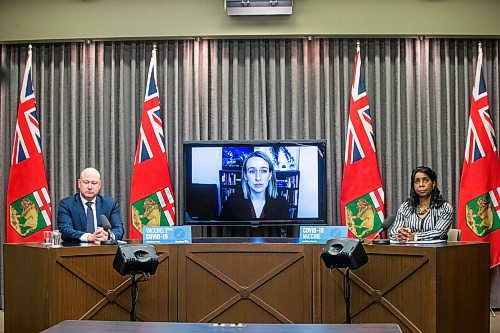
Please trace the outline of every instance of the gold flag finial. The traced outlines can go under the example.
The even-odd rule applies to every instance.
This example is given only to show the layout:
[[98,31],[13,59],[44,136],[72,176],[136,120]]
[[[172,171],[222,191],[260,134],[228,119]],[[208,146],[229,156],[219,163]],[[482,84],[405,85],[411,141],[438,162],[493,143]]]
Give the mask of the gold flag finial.
[[157,49],[157,42],[156,41],[152,43],[154,44],[152,46],[154,51],[158,50]]
[[360,42],[361,41],[357,40],[356,45],[356,50],[359,51],[360,49]]
[[478,51],[482,51],[482,44],[480,40],[478,43]]
[[28,46],[28,51],[31,51],[32,50],[32,46],[30,43]]

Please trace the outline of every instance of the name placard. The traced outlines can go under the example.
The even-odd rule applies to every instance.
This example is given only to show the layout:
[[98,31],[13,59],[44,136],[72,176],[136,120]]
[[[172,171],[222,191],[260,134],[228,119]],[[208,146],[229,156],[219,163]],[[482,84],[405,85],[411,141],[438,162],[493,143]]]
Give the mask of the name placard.
[[191,226],[154,226],[150,227],[146,226],[143,226],[143,244],[185,244],[192,243]]
[[309,243],[326,244],[327,241],[334,238],[347,237],[348,232],[347,230],[347,226],[300,226],[300,234],[299,243]]

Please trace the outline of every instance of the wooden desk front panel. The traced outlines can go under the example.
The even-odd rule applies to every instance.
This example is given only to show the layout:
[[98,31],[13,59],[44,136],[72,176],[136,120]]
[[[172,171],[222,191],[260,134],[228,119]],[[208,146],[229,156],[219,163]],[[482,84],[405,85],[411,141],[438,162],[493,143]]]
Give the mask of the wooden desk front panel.
[[[320,259],[322,245],[229,243],[209,243],[182,245],[157,245],[156,250],[161,262],[155,275],[148,282],[139,284],[137,315],[139,320],[152,321],[270,323],[342,323],[345,318],[345,309],[341,291]],[[404,332],[489,332],[489,243],[454,243],[440,247],[410,246],[364,246],[370,258],[368,264],[351,273],[351,314],[354,323],[398,323]],[[117,246],[66,247],[58,249],[48,249],[38,244],[5,244],[4,249],[5,284],[5,332],[38,332],[67,319],[128,320],[130,308],[130,278],[121,276],[111,267]],[[334,270],[335,281],[342,286],[342,274]]]
[[[460,332],[464,331],[489,332],[488,305],[489,279],[487,261],[483,258],[489,258],[488,244],[459,245],[457,243],[440,247],[428,246],[407,246],[399,245],[383,246],[373,245],[364,247],[370,259],[365,266],[351,272],[351,317],[353,323],[365,323],[390,322],[399,324],[403,332]],[[319,299],[315,304],[315,319],[323,323],[342,323],[345,319],[345,305],[341,290],[337,285],[342,286],[343,274],[340,270],[333,270],[333,279],[328,270],[318,262],[320,278],[316,279]],[[468,267],[461,259],[476,258],[476,264]],[[472,288],[476,294],[471,294],[471,290],[462,290]],[[468,316],[463,309],[470,309]],[[470,330],[463,330],[467,327],[475,327]],[[321,248],[317,247],[317,258]]]
[[179,247],[179,302],[178,319],[182,322],[229,322],[258,323],[312,323],[312,265],[310,247],[297,244],[245,244],[194,244]]
[[[129,320],[131,306],[130,277],[122,277],[113,269],[112,264],[116,251],[116,246],[106,246],[68,247],[56,249],[44,248],[40,246],[27,246],[5,245],[6,267],[10,270],[6,274],[6,293],[5,326],[7,332],[36,332],[68,319],[125,320]],[[177,300],[175,288],[168,288],[177,281],[176,247],[157,247],[157,253],[160,258],[160,264],[155,275],[145,283],[139,283],[139,294],[136,311],[138,320],[147,321],[175,321],[177,317]],[[23,321],[18,312],[22,309],[29,309],[31,319]],[[33,320],[33,316],[40,316],[39,320]],[[19,286],[14,290],[13,285]]]
[[436,332],[490,332],[490,276],[489,264],[490,252],[488,243],[479,243],[472,246],[457,245],[441,248],[437,251],[436,274],[437,285],[436,300]]
[[42,251],[40,249],[22,245],[4,244],[4,298],[5,302],[4,317],[4,324],[5,332],[38,332],[55,324],[50,321],[49,314],[49,299],[48,295],[51,288],[48,271],[50,267],[48,256],[48,250]]
[[[61,307],[54,309],[54,321],[59,322],[63,320],[72,318],[106,320],[129,320],[131,305],[131,278],[127,276],[121,276],[113,269],[112,265],[116,250],[115,246],[109,247],[94,247],[87,249],[80,247],[66,249],[69,251],[55,251],[55,257],[54,276],[62,282],[53,287],[58,289],[54,294],[54,303]],[[139,292],[137,303],[137,319],[143,321],[169,321],[169,309],[174,318],[176,317],[176,307],[170,307],[168,302],[170,298],[169,285],[170,280],[176,281],[175,248],[158,247],[157,252],[160,262],[155,275],[145,282],[138,284]],[[75,303],[75,296],[80,300]],[[174,260],[173,267],[170,261]],[[156,297],[160,294],[165,297]]]

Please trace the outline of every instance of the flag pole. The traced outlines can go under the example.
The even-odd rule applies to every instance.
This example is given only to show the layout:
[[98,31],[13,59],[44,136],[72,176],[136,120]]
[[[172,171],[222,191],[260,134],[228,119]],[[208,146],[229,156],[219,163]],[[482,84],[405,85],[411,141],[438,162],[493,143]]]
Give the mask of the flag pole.
[[[478,43],[478,56],[480,53],[482,58],[482,43],[480,40]],[[490,307],[491,318],[492,317],[496,317],[496,315],[492,308]]]
[[[156,207],[163,212],[159,217],[155,218],[154,225],[169,226],[175,225],[175,208],[174,195],[168,166],[167,151],[167,145],[165,141],[166,130],[162,120],[158,84],[156,51],[157,47],[157,41],[150,41],[152,45],[152,54],[148,69],[144,101],[138,138],[131,183],[130,198],[130,239],[142,239],[142,226],[150,223],[151,219],[142,216],[148,207]],[[151,174],[160,176],[151,178]],[[150,161],[148,164],[143,162]]]
[[[154,75],[156,81],[157,77],[157,67],[156,69],[157,64],[156,55],[157,47],[157,43],[155,40],[152,45],[152,56],[154,56]],[[157,81],[155,84],[157,85]]]
[[[17,112],[17,117],[7,190],[6,243],[40,242],[44,241],[43,232],[52,230],[52,221],[51,204],[42,152],[40,123],[37,114],[36,100],[32,74],[32,44],[27,45],[27,56],[23,73]],[[22,217],[24,209],[23,205],[29,205],[30,209],[36,213],[32,224],[20,223],[18,219]]]

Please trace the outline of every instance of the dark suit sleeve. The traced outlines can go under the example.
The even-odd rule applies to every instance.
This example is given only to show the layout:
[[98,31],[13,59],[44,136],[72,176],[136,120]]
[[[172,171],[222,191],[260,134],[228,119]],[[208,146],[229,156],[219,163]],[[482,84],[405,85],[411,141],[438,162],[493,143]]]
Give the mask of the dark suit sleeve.
[[78,220],[76,216],[72,216],[76,213],[72,211],[71,200],[74,198],[70,197],[60,201],[58,206],[57,221],[57,225],[62,235],[62,239],[65,241],[79,241],[80,237],[85,233],[79,230],[75,230],[73,223],[73,219]]
[[108,218],[112,227],[111,230],[113,234],[114,234],[116,239],[122,239],[124,234],[124,230],[118,202],[114,199],[111,200],[113,200],[110,212]]

